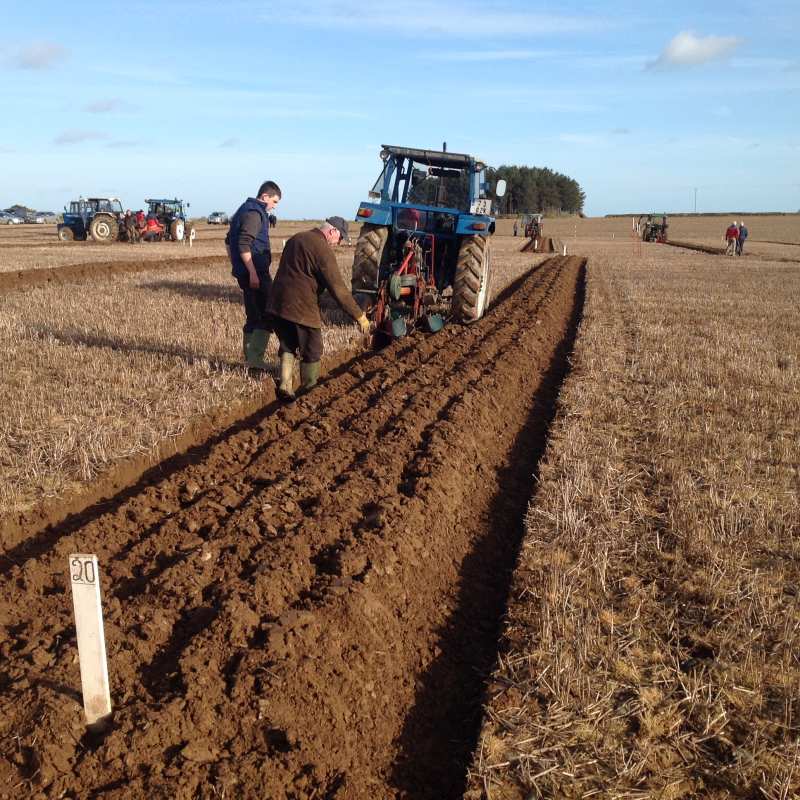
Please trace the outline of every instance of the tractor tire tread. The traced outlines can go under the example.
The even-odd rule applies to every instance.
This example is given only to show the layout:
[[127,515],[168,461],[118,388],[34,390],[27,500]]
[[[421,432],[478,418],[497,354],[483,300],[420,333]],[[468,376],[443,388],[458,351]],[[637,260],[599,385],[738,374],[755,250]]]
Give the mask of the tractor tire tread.
[[388,240],[389,228],[385,226],[380,226],[364,223],[358,240],[356,244],[352,272],[352,279],[351,286],[354,293],[361,289],[373,289],[377,287],[379,271],[386,244]]
[[462,322],[471,322],[479,318],[485,309],[478,309],[482,282],[489,277],[483,274],[485,266],[488,262],[486,258],[487,238],[480,236],[474,236],[463,239],[460,247],[453,289],[453,312],[456,319]]

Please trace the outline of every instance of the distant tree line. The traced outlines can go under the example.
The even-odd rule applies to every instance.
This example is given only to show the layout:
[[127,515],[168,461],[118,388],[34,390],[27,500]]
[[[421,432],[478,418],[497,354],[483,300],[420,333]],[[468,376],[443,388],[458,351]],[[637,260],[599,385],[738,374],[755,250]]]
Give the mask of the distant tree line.
[[582,214],[585,200],[585,194],[576,180],[548,168],[506,165],[487,170],[487,177],[492,184],[501,179],[506,179],[507,185],[505,197],[499,200],[499,212],[514,215],[522,213],[569,214]]

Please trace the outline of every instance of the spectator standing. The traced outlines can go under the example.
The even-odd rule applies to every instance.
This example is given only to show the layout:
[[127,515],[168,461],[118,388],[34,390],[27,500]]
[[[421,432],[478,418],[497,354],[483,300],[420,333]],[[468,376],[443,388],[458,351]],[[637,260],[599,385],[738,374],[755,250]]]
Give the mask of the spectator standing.
[[744,221],[740,221],[738,228],[737,253],[739,256],[743,255],[744,246],[749,234],[747,227],[745,225]]
[[274,181],[265,181],[259,188],[255,197],[248,198],[233,215],[225,241],[232,267],[232,274],[236,279],[242,292],[245,315],[243,330],[243,353],[247,368],[263,370],[269,368],[264,359],[272,326],[267,313],[267,305],[272,281],[269,272],[271,261],[271,252],[269,236],[269,212],[277,206],[282,196],[279,186]]
[[124,224],[126,232],[126,236],[129,243],[136,243],[140,241],[140,237],[136,225],[136,219],[131,210],[126,210],[124,218]]
[[734,256],[737,254],[737,249],[739,230],[736,221],[733,221],[731,225],[727,229],[725,233],[726,248],[725,255]]

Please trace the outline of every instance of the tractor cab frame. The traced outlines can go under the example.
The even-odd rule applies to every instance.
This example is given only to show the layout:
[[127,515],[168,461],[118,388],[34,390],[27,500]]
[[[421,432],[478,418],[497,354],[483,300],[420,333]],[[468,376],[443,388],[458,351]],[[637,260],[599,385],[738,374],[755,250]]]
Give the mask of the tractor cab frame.
[[[360,204],[355,220],[363,223],[354,258],[352,289],[359,303],[372,315],[376,326],[395,338],[433,309],[464,322],[474,321],[483,315],[489,300],[489,251],[487,239],[495,230],[492,194],[486,179],[486,164],[471,155],[441,151],[383,145],[380,156],[383,162],[381,173],[369,193],[369,200]],[[499,181],[493,196],[502,197],[505,191],[505,181]]]

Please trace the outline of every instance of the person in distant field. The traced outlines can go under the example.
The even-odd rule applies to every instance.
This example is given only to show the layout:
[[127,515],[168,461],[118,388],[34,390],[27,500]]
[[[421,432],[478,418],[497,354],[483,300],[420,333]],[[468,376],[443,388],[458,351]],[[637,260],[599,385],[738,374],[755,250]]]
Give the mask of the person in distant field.
[[140,236],[142,235],[146,226],[146,220],[144,211],[141,209],[136,212],[135,217],[135,224]]
[[155,216],[156,215],[148,215],[143,233],[141,238],[145,241],[149,242],[158,241],[162,239],[164,232],[164,228]]
[[280,202],[283,194],[276,182],[266,181],[260,185],[255,196],[247,199],[233,215],[225,241],[232,268],[231,273],[242,291],[245,316],[243,328],[243,353],[246,366],[250,369],[266,370],[269,366],[263,361],[272,327],[267,311],[267,305],[272,281],[269,271],[272,259],[269,235],[270,213]]
[[277,225],[277,219],[276,215],[272,214],[268,214],[269,227],[274,229]]
[[725,255],[734,256],[737,254],[737,247],[739,231],[736,221],[733,221],[731,225],[727,229],[725,233],[725,238],[726,246]]
[[140,240],[139,232],[136,225],[136,218],[130,209],[125,211],[124,222],[125,229],[128,242],[133,243],[138,243]]
[[739,224],[738,228],[737,251],[737,255],[742,256],[746,240],[748,238],[749,232],[743,220]]
[[273,284],[268,306],[280,344],[280,383],[277,394],[283,401],[294,400],[293,379],[294,362],[298,352],[300,357],[301,391],[306,392],[315,386],[319,377],[323,346],[319,298],[326,289],[342,309],[358,323],[363,333],[368,333],[370,328],[368,319],[346,287],[332,248],[348,238],[348,224],[341,216],[328,217],[318,228],[294,234],[286,243]]
[[516,218],[513,224],[513,236],[516,237],[518,236],[519,226],[518,220]]

